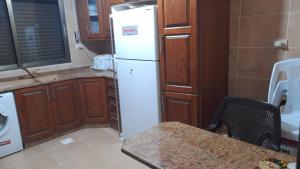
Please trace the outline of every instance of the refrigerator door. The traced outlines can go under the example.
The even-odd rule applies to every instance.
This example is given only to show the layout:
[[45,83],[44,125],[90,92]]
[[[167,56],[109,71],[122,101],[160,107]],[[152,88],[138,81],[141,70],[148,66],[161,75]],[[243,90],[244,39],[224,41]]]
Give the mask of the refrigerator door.
[[137,134],[156,125],[160,123],[160,101],[158,68],[159,64],[157,61],[144,61],[122,60],[116,59],[115,63],[116,63],[118,82],[120,101],[120,109],[122,130],[122,134],[124,139],[128,139],[128,138]]
[[159,60],[158,51],[158,44],[157,17],[156,6],[150,6],[142,7],[138,8],[115,12],[111,15],[113,19],[113,24],[114,40],[115,46],[116,58],[121,59],[144,60],[152,61]]

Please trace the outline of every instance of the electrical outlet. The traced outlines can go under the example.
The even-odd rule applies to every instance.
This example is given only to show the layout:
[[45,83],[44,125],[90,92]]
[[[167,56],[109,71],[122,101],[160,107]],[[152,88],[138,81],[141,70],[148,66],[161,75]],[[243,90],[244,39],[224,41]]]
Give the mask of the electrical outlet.
[[278,40],[274,40],[273,45],[274,48],[285,50],[288,50],[288,40],[286,39],[276,39]]

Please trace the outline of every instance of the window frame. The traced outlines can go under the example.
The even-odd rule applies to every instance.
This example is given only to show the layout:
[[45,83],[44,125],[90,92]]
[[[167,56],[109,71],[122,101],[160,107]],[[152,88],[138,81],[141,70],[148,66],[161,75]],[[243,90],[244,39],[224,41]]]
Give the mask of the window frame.
[[[18,42],[18,38],[17,34],[16,25],[12,3],[13,0],[5,0],[6,2],[10,25],[14,47],[16,55],[17,63],[12,65],[8,65],[0,66],[0,71],[9,70],[13,70],[23,68],[35,67],[52,65],[57,64],[69,63],[71,62],[71,58],[69,42],[67,29],[65,9],[63,0],[57,0],[58,2],[60,19],[62,32],[62,37],[64,45],[65,50],[65,56],[67,57],[63,58],[56,59],[49,61],[45,61],[41,60],[34,62],[30,63],[26,63],[26,64],[22,62],[22,56],[21,56],[19,47]],[[34,2],[40,1],[38,0],[31,0]]]

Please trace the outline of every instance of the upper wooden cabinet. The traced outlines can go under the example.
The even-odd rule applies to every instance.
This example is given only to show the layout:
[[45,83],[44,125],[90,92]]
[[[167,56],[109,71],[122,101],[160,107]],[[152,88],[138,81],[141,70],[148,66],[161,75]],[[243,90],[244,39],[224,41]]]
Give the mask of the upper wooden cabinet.
[[160,66],[161,76],[161,89],[171,92],[197,93],[197,84],[198,82],[197,71],[195,71],[197,68],[197,54],[193,53],[194,49],[191,48],[193,43],[190,35],[175,35],[173,36],[165,36],[163,43],[164,43],[164,47],[162,51],[160,63],[161,67]]
[[107,123],[108,121],[107,98],[105,87],[105,79],[103,78],[88,78],[86,79],[81,79],[80,82],[80,90],[81,98],[82,110],[85,124],[86,123],[96,124]]
[[59,131],[64,132],[71,129],[78,127],[81,125],[82,118],[80,110],[79,94],[78,90],[79,90],[78,84],[76,80],[68,80],[70,81],[65,81],[52,84],[50,86],[52,92],[53,104],[53,111],[54,113],[56,130]]
[[161,89],[165,91],[171,92],[190,93],[190,94],[198,92],[198,73],[197,71],[198,67],[198,63],[197,30],[197,21],[195,20],[197,7],[196,4],[196,0],[158,0],[158,9],[159,31],[161,40],[160,41],[161,45],[160,54],[160,61],[161,83]]
[[193,26],[194,22],[194,17],[196,13],[196,1],[194,0],[158,0],[158,4],[159,24],[160,33],[164,34],[185,33],[191,33],[191,27]]
[[109,15],[111,8],[110,10],[111,3],[110,5],[110,0],[76,0],[77,12],[79,27],[81,38],[83,40],[101,40],[110,37],[109,33],[110,29],[109,22]]
[[15,93],[16,103],[19,115],[20,126],[22,133],[23,141],[26,143],[35,141],[53,136],[55,131],[53,115],[52,114],[53,112],[51,106],[51,100],[50,91],[48,86],[39,86],[37,87],[33,87],[24,89],[16,90]]

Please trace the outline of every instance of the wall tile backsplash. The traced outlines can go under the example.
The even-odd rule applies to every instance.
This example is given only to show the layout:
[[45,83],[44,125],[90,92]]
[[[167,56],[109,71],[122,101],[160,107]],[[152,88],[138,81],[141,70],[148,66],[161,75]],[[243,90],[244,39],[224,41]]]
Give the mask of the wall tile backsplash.
[[[246,97],[265,101],[267,98],[269,81],[274,63],[278,61],[293,58],[300,58],[300,0],[231,0],[231,16],[229,62],[229,87],[228,89],[229,95],[234,96]],[[285,51],[271,47],[275,39],[288,39],[289,43],[289,50]]]

